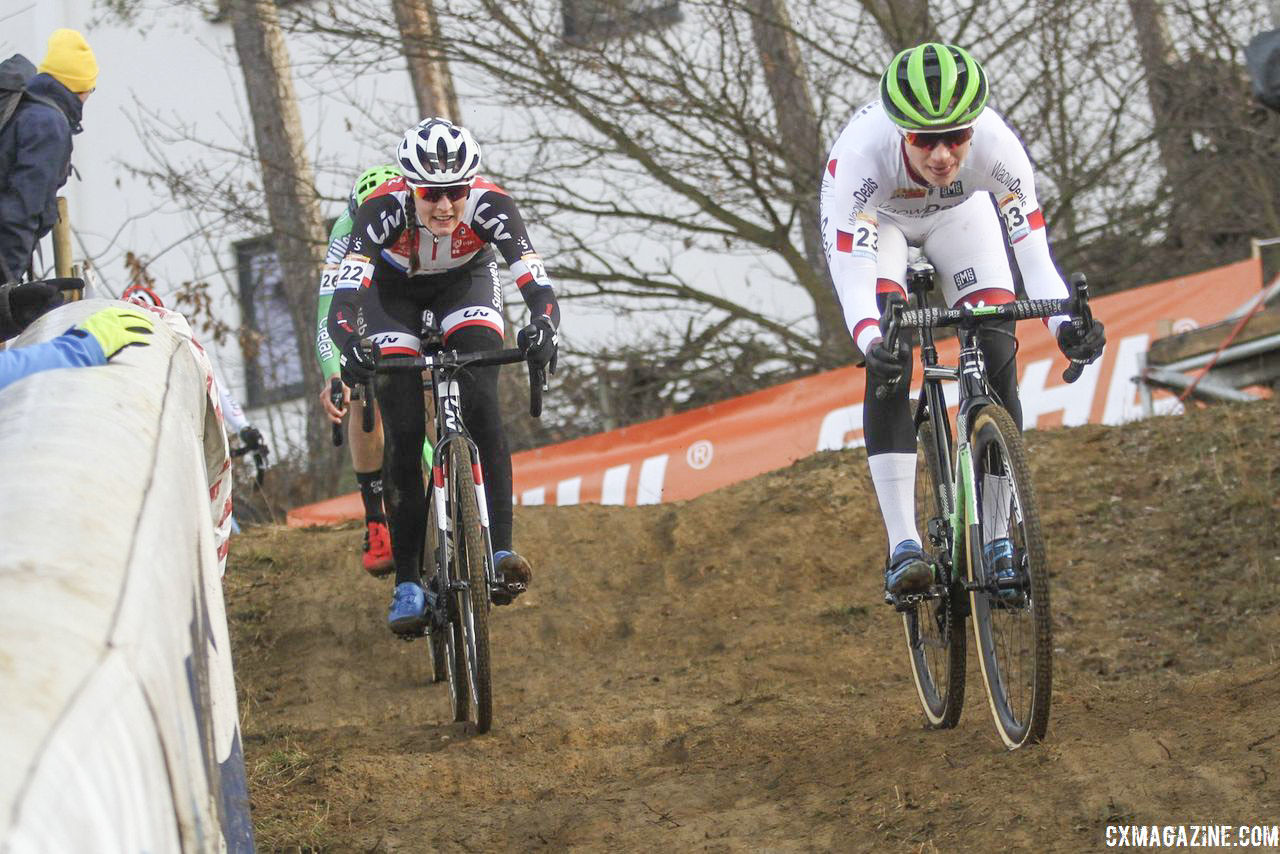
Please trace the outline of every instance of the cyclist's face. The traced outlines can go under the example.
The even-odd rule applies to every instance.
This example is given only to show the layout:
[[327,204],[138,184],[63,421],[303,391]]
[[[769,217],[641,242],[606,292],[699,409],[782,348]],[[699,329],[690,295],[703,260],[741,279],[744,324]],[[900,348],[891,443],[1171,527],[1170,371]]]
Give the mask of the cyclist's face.
[[954,147],[941,141],[926,148],[915,145],[904,138],[902,144],[908,161],[912,168],[931,185],[937,187],[946,187],[953,183],[960,167],[970,150],[971,142],[966,141]]
[[419,222],[423,223],[434,236],[443,237],[452,234],[462,221],[467,202],[466,195],[457,200],[450,200],[445,194],[433,201],[428,201],[415,194],[413,198]]

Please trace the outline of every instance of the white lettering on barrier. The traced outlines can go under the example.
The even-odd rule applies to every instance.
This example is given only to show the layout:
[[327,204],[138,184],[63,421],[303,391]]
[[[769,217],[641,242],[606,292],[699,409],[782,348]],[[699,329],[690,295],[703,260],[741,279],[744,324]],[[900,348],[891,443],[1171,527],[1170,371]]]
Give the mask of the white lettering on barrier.
[[[823,418],[819,430],[817,450],[822,451],[860,447],[866,442],[862,436],[862,403],[829,411]],[[857,434],[856,438],[849,438],[853,433]]]
[[1050,372],[1056,365],[1060,369],[1063,363],[1061,359],[1043,359],[1028,363],[1019,386],[1023,413],[1024,430],[1034,427],[1039,416],[1062,410],[1064,426],[1082,425],[1088,422],[1101,369],[1101,360],[1086,367],[1078,381],[1072,384],[1061,383],[1051,388],[1046,387]]
[[556,493],[556,503],[558,506],[577,505],[580,501],[580,494],[582,477],[575,477],[558,482]]
[[[855,404],[828,412],[821,421],[816,451],[848,449],[865,446],[865,438],[862,434],[863,414],[863,404]],[[944,399],[949,407],[953,409],[958,405],[959,395],[958,382],[943,382]],[[918,395],[920,390],[918,386],[910,392],[909,396],[914,400]]]
[[619,466],[612,467],[606,470],[603,477],[601,504],[608,505],[625,505],[627,483],[631,466],[627,463]]
[[538,487],[534,489],[523,491],[520,503],[526,506],[535,506],[545,504],[545,487]]
[[636,505],[656,504],[661,503],[666,468],[669,456],[665,454],[648,458],[642,462],[638,483]]
[[1143,418],[1143,413],[1137,397],[1138,388],[1133,379],[1138,372],[1139,356],[1148,350],[1149,337],[1146,333],[1121,339],[1115,347],[1115,366],[1108,388],[1102,423],[1109,425],[1115,425]]
[[[1143,418],[1145,414],[1138,399],[1139,387],[1135,378],[1139,372],[1139,356],[1148,351],[1150,337],[1146,334],[1124,337],[1119,343],[1116,353],[1116,365],[1109,387],[1102,422],[1111,426]],[[1157,397],[1153,402],[1154,413],[1162,415],[1180,413],[1184,409],[1175,396]]]

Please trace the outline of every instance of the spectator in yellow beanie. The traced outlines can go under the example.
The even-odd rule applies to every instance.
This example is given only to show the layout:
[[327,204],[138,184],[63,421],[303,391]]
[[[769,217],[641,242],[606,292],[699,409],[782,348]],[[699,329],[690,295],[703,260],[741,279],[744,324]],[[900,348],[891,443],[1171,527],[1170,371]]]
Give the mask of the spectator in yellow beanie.
[[24,59],[28,75],[37,71],[28,81],[16,111],[0,131],[0,282],[18,281],[24,274],[30,275],[32,256],[38,241],[51,230],[57,219],[56,195],[70,173],[73,135],[80,132],[84,103],[96,86],[98,71],[97,60],[81,33],[71,29],[57,29],[49,39],[47,54],[36,70]]
[[46,55],[37,70],[42,73],[47,73],[75,94],[87,94],[95,89],[98,72],[98,67],[95,55],[82,35],[77,31],[69,29],[57,29],[50,38]]

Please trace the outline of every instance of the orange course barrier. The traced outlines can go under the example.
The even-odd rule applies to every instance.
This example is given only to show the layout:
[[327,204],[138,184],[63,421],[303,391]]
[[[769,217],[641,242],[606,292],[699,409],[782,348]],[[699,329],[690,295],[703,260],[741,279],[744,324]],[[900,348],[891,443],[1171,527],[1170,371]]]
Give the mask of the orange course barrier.
[[[512,455],[515,501],[522,505],[595,503],[639,505],[687,499],[786,465],[818,451],[861,446],[865,370],[848,366],[660,419]],[[1094,316],[1105,323],[1109,341],[1103,357],[1070,386],[1060,379],[1066,363],[1042,321],[1019,324],[1019,384],[1026,428],[1093,423],[1116,424],[1142,417],[1135,377],[1152,338],[1217,321],[1258,293],[1262,285],[1260,260],[1250,260],[1091,300]],[[287,517],[290,525],[328,524],[363,517],[358,492],[291,511]],[[958,348],[954,338],[939,342],[940,361],[953,364]],[[1156,412],[1173,412],[1181,409],[1172,396],[1156,392]]]

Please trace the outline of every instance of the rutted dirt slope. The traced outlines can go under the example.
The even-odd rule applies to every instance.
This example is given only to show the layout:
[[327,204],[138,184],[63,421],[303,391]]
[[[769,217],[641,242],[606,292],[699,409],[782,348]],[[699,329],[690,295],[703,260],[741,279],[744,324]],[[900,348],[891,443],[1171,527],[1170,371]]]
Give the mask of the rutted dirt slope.
[[233,541],[227,585],[256,828],[263,850],[305,847],[331,851],[508,850],[1096,850],[1109,823],[1280,823],[1280,405],[1268,403],[1206,411],[1119,428],[1089,427],[1028,433],[1054,574],[1055,698],[1047,744],[1011,754],[1000,748],[972,658],[965,716],[955,731],[926,731],[911,686],[897,615],[879,603],[882,531],[861,452],[828,453],[691,502],[641,508],[517,508],[517,544],[536,564],[535,588],[513,606],[493,611],[495,725],[480,738],[447,721],[447,686],[428,684],[425,645],[394,640],[383,625],[391,583],[362,576],[357,564],[360,530],[257,529]]

